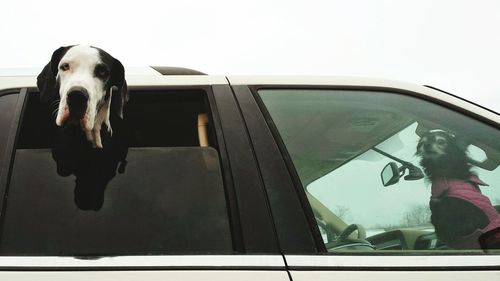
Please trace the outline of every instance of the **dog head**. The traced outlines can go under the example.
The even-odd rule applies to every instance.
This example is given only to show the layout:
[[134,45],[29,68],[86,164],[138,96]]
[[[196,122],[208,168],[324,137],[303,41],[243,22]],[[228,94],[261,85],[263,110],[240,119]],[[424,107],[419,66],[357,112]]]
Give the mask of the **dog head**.
[[427,176],[432,179],[438,177],[447,177],[467,179],[473,174],[469,171],[471,167],[467,153],[467,144],[453,134],[442,130],[431,130],[422,136],[418,143],[416,155],[421,158],[421,164]]
[[[79,123],[84,131],[89,132],[99,127],[103,121],[109,121],[109,112],[103,113],[103,111],[110,110],[123,119],[123,107],[128,99],[127,85],[125,80],[123,64],[99,48],[81,45],[60,47],[54,52],[50,61],[44,68],[37,78],[37,84],[42,102],[46,102],[59,99],[59,104],[56,122],[57,126],[63,126],[66,122]],[[107,118],[98,116],[106,114]]]
[[419,141],[417,147],[417,155],[421,157],[422,159],[433,160],[443,157],[448,154],[450,148],[454,145],[455,141],[455,136],[445,131],[436,130],[434,131],[430,131],[423,135]]

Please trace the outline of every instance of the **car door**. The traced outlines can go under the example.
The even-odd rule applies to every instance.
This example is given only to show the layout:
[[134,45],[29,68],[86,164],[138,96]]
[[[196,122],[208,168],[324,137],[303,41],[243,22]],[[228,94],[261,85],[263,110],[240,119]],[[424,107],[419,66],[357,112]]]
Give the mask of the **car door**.
[[[494,113],[433,89],[403,83],[356,79],[338,78],[230,77],[229,80],[242,110],[268,194],[280,243],[292,280],[329,280],[343,278],[351,280],[399,280],[403,278],[437,280],[492,280],[500,278],[499,250],[496,238],[499,227],[479,237],[468,234],[486,226],[482,225],[466,233],[450,232],[458,240],[446,240],[441,228],[436,232],[436,214],[430,207],[434,185],[425,175],[417,150],[417,145],[426,132],[437,130],[451,133],[466,144],[473,174],[489,185],[478,186],[476,194],[488,202],[488,210],[499,209],[500,191],[497,187],[500,177],[499,116]],[[446,222],[451,229],[464,229],[471,221],[468,209],[461,205],[452,210],[458,213]],[[397,180],[387,185],[387,167],[396,166]],[[471,244],[459,244],[452,241],[467,241]]]
[[[111,163],[110,174],[101,165],[94,176],[86,177],[80,173],[62,174],[54,152],[54,140],[61,131],[52,125],[50,105],[40,103],[33,79],[0,78],[0,85],[10,85],[9,89],[0,89],[0,161],[0,189],[1,195],[0,280],[70,280],[177,280],[182,278],[192,280],[289,280],[283,257],[280,253],[263,185],[260,180],[248,137],[235,101],[224,77],[133,77],[127,77],[131,98],[127,108],[124,128],[114,127],[113,135],[128,133],[125,157]],[[81,205],[81,191],[93,184],[105,184],[101,205],[90,210]],[[97,180],[103,173],[107,175],[103,182]],[[109,158],[97,158],[96,165]]]

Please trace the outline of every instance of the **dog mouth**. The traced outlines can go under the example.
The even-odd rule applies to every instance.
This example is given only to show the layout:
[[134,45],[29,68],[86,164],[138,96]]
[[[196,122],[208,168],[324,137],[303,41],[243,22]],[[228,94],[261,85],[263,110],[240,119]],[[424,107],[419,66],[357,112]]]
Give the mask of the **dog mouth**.
[[58,121],[56,125],[63,126],[67,124],[80,124],[84,121],[85,117],[85,111],[79,110],[72,110],[67,107],[65,107],[61,112],[59,117],[57,121]]
[[438,152],[439,151],[431,150],[427,150],[420,154],[423,159],[436,160],[443,156],[443,154]]
[[56,121],[56,125],[60,127],[73,126],[78,126],[84,131],[88,130],[88,121],[87,116],[84,112],[84,114],[78,113],[80,114],[71,114],[71,111],[66,107],[62,112]]
[[77,110],[69,110],[69,115],[67,119],[67,123],[74,124],[79,123],[84,119],[85,115],[85,111],[82,112],[81,110],[75,111]]

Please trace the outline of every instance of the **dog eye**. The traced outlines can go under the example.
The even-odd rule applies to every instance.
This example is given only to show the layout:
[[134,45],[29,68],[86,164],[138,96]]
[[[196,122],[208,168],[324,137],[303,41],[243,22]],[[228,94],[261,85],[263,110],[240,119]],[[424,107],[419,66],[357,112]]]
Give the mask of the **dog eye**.
[[61,63],[60,70],[65,71],[69,70],[70,68],[70,67],[69,63],[63,63],[62,65]]
[[104,78],[108,76],[109,76],[109,71],[105,65],[97,65],[95,69],[95,74],[97,77]]
[[438,143],[436,144],[443,145],[447,142],[443,139],[439,139],[436,141]]

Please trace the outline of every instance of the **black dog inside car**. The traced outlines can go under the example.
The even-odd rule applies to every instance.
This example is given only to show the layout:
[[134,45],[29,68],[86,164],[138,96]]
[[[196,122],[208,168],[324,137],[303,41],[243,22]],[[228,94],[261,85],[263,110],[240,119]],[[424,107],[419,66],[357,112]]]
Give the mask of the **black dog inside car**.
[[[431,212],[431,221],[435,228],[436,236],[450,247],[458,249],[475,249],[496,246],[500,240],[500,215],[492,205],[488,197],[482,194],[479,186],[488,186],[473,172],[467,152],[467,145],[453,134],[440,130],[432,130],[422,136],[417,146],[417,155],[421,157],[421,164],[428,178],[432,182],[430,206]],[[487,245],[480,243],[485,234],[490,239]]]

